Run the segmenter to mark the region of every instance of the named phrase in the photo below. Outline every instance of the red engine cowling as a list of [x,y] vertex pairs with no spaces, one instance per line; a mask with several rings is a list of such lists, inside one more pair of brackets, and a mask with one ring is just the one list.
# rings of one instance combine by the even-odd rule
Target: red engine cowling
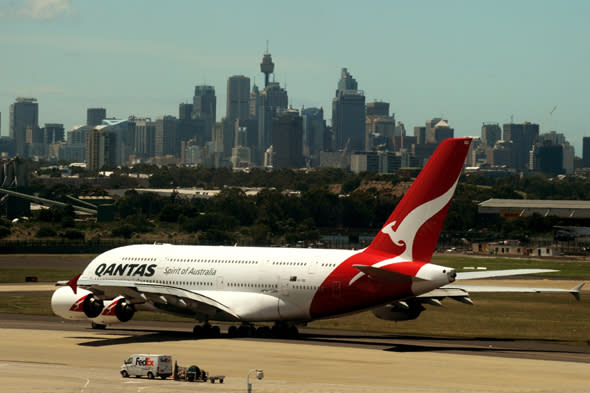
[[108,325],[110,324],[129,321],[133,316],[135,312],[134,306],[126,301],[125,297],[118,297],[109,301],[104,301],[96,298],[91,292],[81,288],[77,288],[77,294],[74,294],[72,289],[67,285],[56,290],[52,296],[51,305],[53,312],[57,315],[66,319],[77,320],[89,320],[98,325]]

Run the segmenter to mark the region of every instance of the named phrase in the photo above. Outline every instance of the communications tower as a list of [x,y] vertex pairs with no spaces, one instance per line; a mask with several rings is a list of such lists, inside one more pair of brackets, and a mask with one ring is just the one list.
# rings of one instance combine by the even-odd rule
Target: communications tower
[[265,87],[267,87],[269,82],[269,76],[274,70],[274,64],[272,61],[271,55],[268,50],[268,41],[266,51],[263,57],[262,61],[260,65],[261,72],[265,74]]

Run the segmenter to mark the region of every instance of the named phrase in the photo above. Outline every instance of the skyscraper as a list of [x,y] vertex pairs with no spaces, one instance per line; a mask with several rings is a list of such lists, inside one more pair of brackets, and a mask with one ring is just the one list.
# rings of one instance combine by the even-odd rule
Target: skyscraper
[[154,142],[155,156],[173,155],[177,154],[176,141],[176,125],[177,119],[173,116],[168,115],[156,119],[155,124],[155,138]]
[[590,168],[590,137],[585,136],[587,137],[583,137],[583,167],[586,168]]
[[27,128],[34,130],[38,129],[38,104],[36,98],[25,98],[19,97],[10,107],[9,132],[9,136],[15,140],[16,154],[23,157],[27,157],[26,138]]
[[195,93],[193,99],[193,118],[198,119],[203,119],[205,124],[205,141],[211,141],[216,120],[216,100],[215,89],[213,86],[205,85],[195,86]]
[[481,131],[481,137],[484,148],[493,148],[496,142],[501,139],[501,129],[498,123],[483,123]]
[[42,133],[43,137],[43,143],[47,145],[54,143],[60,142],[64,141],[65,132],[63,124],[59,123],[46,123]]
[[227,119],[233,122],[238,119],[244,120],[248,119],[249,115],[250,79],[242,75],[230,76],[227,81],[226,116]]
[[315,108],[306,108],[302,110],[303,126],[304,154],[307,158],[311,166],[314,167],[319,165],[319,155],[320,151],[324,150],[324,136],[326,128],[326,124],[324,117],[323,108]]
[[154,155],[155,145],[155,123],[148,118],[135,118],[135,135],[133,151],[136,156],[143,159],[155,156]]
[[389,103],[376,101],[366,105],[366,131],[365,142],[366,150],[372,150],[378,145],[383,146],[388,150],[393,150],[393,138],[395,135],[396,129],[395,118],[393,115],[389,117]]
[[273,124],[273,118],[279,113],[287,109],[288,107],[288,98],[287,91],[280,87],[279,83],[274,82],[270,82],[261,93],[260,98],[260,106],[258,112],[258,142],[258,154],[264,152],[269,146],[273,144],[273,137],[274,133],[272,132]]
[[537,140],[539,133],[539,126],[540,125],[528,122],[520,124],[509,123],[503,125],[503,141],[513,141],[513,165],[518,171],[526,168],[529,161],[529,153]]
[[358,89],[357,82],[345,68],[343,68],[334,99],[332,103],[332,125],[336,139],[336,149],[343,149],[347,148],[351,151],[361,151],[365,150],[365,99],[364,92]]
[[106,109],[104,108],[88,108],[87,111],[87,125],[92,126],[100,125],[102,122],[106,117]]
[[86,157],[87,169],[93,171],[99,170],[105,167],[116,166],[116,134],[105,129],[109,126],[97,126],[88,132],[86,144]]
[[179,120],[190,120],[192,119],[193,105],[194,104],[188,103],[183,103],[179,104]]
[[273,120],[273,155],[272,164],[273,168],[300,168],[304,166],[303,152],[303,148],[302,144],[303,140],[303,120],[297,110],[289,109],[276,116]]

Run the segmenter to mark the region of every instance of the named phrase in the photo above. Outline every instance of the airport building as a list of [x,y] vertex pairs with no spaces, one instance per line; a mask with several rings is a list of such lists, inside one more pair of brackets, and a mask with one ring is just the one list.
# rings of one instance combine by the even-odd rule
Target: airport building
[[553,216],[566,219],[573,222],[578,221],[590,221],[590,201],[576,200],[536,200],[514,199],[501,199],[493,198],[478,204],[478,215],[481,222],[486,223],[492,222],[498,216],[508,219],[514,219],[522,217],[528,217],[537,214],[543,217]]

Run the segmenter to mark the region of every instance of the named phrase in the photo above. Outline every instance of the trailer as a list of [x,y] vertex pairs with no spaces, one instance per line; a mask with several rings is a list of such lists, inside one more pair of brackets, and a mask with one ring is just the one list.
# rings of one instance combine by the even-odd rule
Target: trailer
[[211,376],[207,371],[200,369],[197,365],[192,365],[187,367],[179,366],[175,360],[173,373],[175,381],[196,382],[208,382],[214,383],[217,381],[223,384],[225,376],[221,375],[217,375]]

